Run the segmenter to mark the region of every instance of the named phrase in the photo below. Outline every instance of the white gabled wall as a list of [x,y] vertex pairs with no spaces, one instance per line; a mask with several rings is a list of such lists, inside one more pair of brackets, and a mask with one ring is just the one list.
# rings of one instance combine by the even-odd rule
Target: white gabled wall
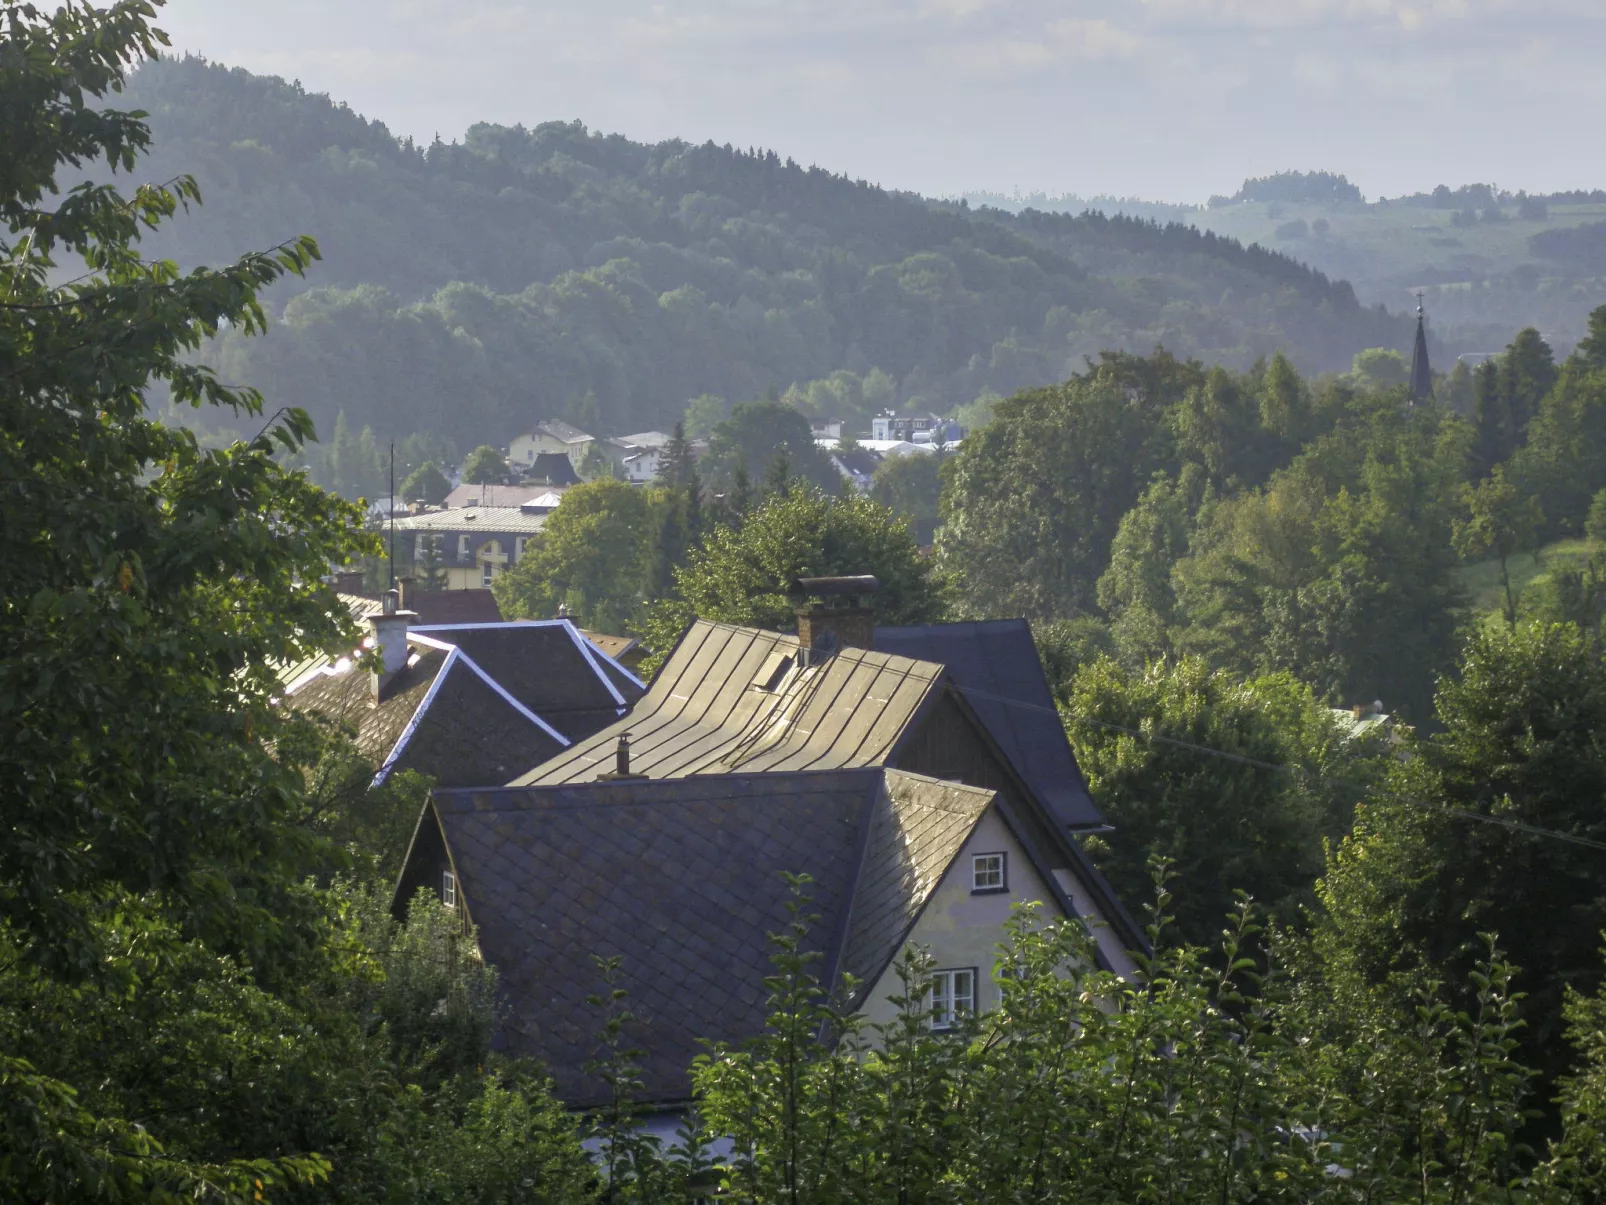
[[[1000,993],[992,972],[1012,908],[1023,902],[1037,902],[1045,919],[1058,919],[1065,914],[994,805],[983,814],[914,926],[908,944],[924,948],[933,957],[933,970],[973,967],[977,970],[977,1007],[984,1012],[998,1006]],[[1132,977],[1137,969],[1112,929],[1097,917],[1090,895],[1070,869],[1055,869],[1052,873],[1079,913],[1090,919],[1100,948],[1114,969],[1124,977]],[[895,959],[872,988],[859,1010],[869,1023],[891,1023],[898,1014],[890,999],[903,993]],[[972,892],[972,855],[1003,851],[1007,856],[1008,892],[977,894]]]

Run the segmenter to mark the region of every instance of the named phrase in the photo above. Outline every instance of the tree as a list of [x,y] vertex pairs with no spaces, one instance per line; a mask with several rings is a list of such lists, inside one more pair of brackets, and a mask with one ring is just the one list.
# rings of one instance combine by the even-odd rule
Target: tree
[[1095,799],[1115,831],[1086,841],[1120,899],[1143,898],[1150,856],[1167,857],[1178,875],[1177,932],[1184,941],[1212,944],[1237,890],[1246,891],[1286,923],[1299,923],[1301,909],[1315,903],[1313,888],[1323,869],[1323,843],[1348,831],[1354,799],[1361,797],[1383,751],[1377,740],[1352,740],[1310,689],[1285,673],[1244,681],[1193,658],[1128,671],[1107,657],[1084,666],[1075,678],[1066,707],[1066,726]]
[[1592,369],[1606,369],[1606,304],[1593,309],[1587,320],[1587,334],[1576,347],[1574,354],[1583,364]]
[[906,523],[896,520],[887,509],[862,495],[830,495],[796,482],[788,490],[769,495],[745,515],[739,526],[719,524],[675,574],[679,597],[661,602],[641,623],[655,657],[665,657],[688,622],[700,618],[785,631],[795,627],[795,601],[786,589],[792,577],[873,574],[881,584],[873,600],[878,621],[893,624],[929,622],[942,617],[943,599],[927,562],[921,557]]
[[1096,584],[1120,521],[1161,459],[1155,426],[1114,382],[1079,378],[1063,385],[1024,393],[996,405],[994,421],[969,437],[955,455],[942,500],[944,523],[938,538],[939,560],[958,585],[956,600],[963,614],[1053,618],[1093,609]]
[[708,475],[722,483],[733,482],[736,469],[741,468],[750,480],[763,480],[779,454],[786,458],[789,472],[821,488],[835,488],[837,474],[816,446],[808,420],[795,409],[778,401],[743,402],[734,407],[729,418],[717,425],[712,432],[706,464]]
[[724,398],[709,394],[700,394],[687,404],[682,422],[686,434],[693,439],[706,439],[726,416],[727,408]]
[[1466,515],[1456,521],[1453,538],[1457,552],[1469,560],[1493,555],[1498,562],[1500,581],[1503,593],[1503,614],[1508,626],[1515,626],[1517,612],[1516,599],[1509,572],[1509,560],[1514,554],[1534,548],[1544,516],[1536,499],[1522,494],[1506,478],[1503,467],[1497,465],[1491,476],[1477,485],[1468,487],[1465,496]]
[[1137,665],[1172,652],[1172,633],[1179,623],[1171,572],[1186,554],[1191,526],[1185,487],[1160,475],[1122,520],[1112,545],[1110,565],[1097,583],[1098,603],[1111,618],[1111,635],[1128,661]]
[[488,445],[481,445],[473,450],[464,462],[461,479],[464,484],[505,484],[511,479],[511,471],[504,457],[494,448]]
[[[386,975],[323,882],[348,862],[314,811],[304,725],[280,710],[282,667],[328,650],[350,650],[361,635],[321,578],[329,565],[377,550],[356,509],[280,463],[303,455],[312,423],[294,406],[269,416],[257,390],[227,384],[194,354],[226,326],[238,336],[264,330],[260,291],[317,259],[309,238],[190,273],[139,257],[135,240],[200,198],[192,178],[129,190],[89,182],[58,192],[57,173],[113,177],[132,170],[150,140],[143,121],[111,103],[128,65],[165,45],[144,2],[64,7],[52,14],[0,2],[0,110],[6,124],[0,184],[0,489],[6,496],[0,538],[0,806],[9,839],[0,850],[0,1196],[7,1200],[258,1201],[290,1190],[348,1200],[395,1200],[429,1175],[444,1195],[453,1192],[447,1146],[468,1150],[508,1131],[464,1122],[504,1070],[483,1047],[456,1065],[451,1092],[427,1089],[423,1065],[355,1007],[351,992]],[[537,1081],[520,1098],[553,1126],[533,1126],[521,1176],[543,1175],[560,1196],[572,1186],[540,1161],[584,1172],[577,1144]],[[155,420],[146,397],[162,387],[178,406],[227,412],[261,433],[207,448],[185,426]],[[56,261],[90,270],[57,285]]]
[[642,602],[651,565],[656,509],[662,502],[651,493],[608,477],[570,488],[517,564],[497,578],[492,587],[504,614],[513,618],[550,618],[562,604],[581,626],[606,631],[622,631]]
[[1368,387],[1380,389],[1396,388],[1406,384],[1410,369],[1402,354],[1396,350],[1384,348],[1370,348],[1355,354],[1351,371]]
[[442,506],[451,489],[450,483],[433,461],[426,461],[403,480],[400,490],[402,499],[410,502],[415,500],[422,501],[432,506]]
[[1437,700],[1438,733],[1411,746],[1408,758],[1390,763],[1390,778],[1361,811],[1354,835],[1334,851],[1320,890],[1329,918],[1323,947],[1330,959],[1350,959],[1373,978],[1394,971],[1455,978],[1478,957],[1482,933],[1495,932],[1502,946],[1524,954],[1515,987],[1528,994],[1520,1009],[1528,1024],[1519,1037],[1522,1056],[1553,1080],[1568,1061],[1562,1038],[1564,1001],[1569,989],[1591,992],[1601,983],[1600,935],[1606,928],[1606,868],[1600,850],[1535,832],[1560,833],[1596,842],[1606,840],[1606,754],[1598,735],[1606,729],[1606,663],[1595,640],[1571,625],[1532,625],[1474,629],[1455,675],[1442,681]]
[[895,514],[914,523],[936,521],[940,511],[941,479],[943,467],[951,457],[938,453],[915,453],[889,457],[876,466],[869,493],[870,497],[885,506]]

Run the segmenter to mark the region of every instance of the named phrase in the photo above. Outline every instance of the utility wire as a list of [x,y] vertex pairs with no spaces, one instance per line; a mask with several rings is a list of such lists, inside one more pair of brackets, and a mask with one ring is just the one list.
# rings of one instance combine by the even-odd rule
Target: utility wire
[[[963,695],[989,699],[1012,707],[1051,714],[1058,718],[1069,715],[1073,722],[1090,724],[1104,729],[1122,732],[1152,742],[1163,743],[1205,755],[1282,773],[1295,773],[1294,768],[1135,728],[1068,712],[978,689],[958,687]],[[1455,818],[1490,824],[1528,835],[1560,841],[1606,852],[1606,842],[1556,830],[1531,825],[1518,821],[1459,808],[1440,806],[1395,795],[1396,800],[1424,810]],[[1347,787],[1361,786],[1327,777],[1328,782]]]

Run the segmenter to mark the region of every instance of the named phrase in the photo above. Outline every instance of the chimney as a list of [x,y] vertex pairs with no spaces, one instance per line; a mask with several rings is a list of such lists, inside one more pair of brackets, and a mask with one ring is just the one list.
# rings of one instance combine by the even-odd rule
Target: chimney
[[384,593],[381,613],[370,616],[368,621],[372,629],[374,648],[381,660],[382,668],[370,674],[371,695],[376,704],[385,699],[394,680],[406,667],[409,651],[407,636],[409,628],[418,617],[415,612],[399,609],[399,591],[391,590]]
[[614,772],[606,772],[598,776],[598,781],[613,781],[639,779],[645,779],[647,775],[631,772],[630,736],[630,732],[623,732],[618,737],[616,747],[616,763]]
[[821,599],[825,601],[806,601],[796,609],[799,645],[808,660],[822,659],[845,647],[873,648],[875,621],[873,609],[862,604],[862,597],[880,589],[878,580],[870,575],[836,577],[796,578],[789,583],[788,592],[795,597]]
[[398,610],[405,611],[413,609],[418,591],[416,584],[412,578],[404,575],[396,579],[397,600]]
[[356,571],[343,571],[333,574],[333,583],[337,592],[349,594],[362,594],[364,587],[364,574],[360,570]]

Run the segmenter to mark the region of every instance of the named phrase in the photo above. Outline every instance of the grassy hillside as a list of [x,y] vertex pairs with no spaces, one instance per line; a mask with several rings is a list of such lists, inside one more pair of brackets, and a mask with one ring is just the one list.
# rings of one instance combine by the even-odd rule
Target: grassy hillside
[[[1480,186],[1366,203],[1359,198],[1255,196],[1280,179],[1248,182],[1238,197],[1213,199],[1209,206],[1167,205],[1125,198],[1017,197],[981,193],[969,194],[970,204],[990,204],[1015,213],[1027,207],[1074,214],[1088,208],[1108,213],[1177,221],[1246,244],[1256,244],[1305,262],[1330,277],[1350,281],[1362,302],[1396,309],[1413,307],[1415,291],[1423,290],[1441,362],[1456,354],[1498,351],[1518,328],[1535,325],[1560,352],[1572,346],[1583,333],[1582,316],[1606,301],[1606,225],[1606,202],[1606,197],[1526,198],[1498,195]],[[1574,231],[1586,227],[1593,255],[1578,255],[1566,244],[1544,245],[1546,232]]]
[[[1553,542],[1533,552],[1511,558],[1508,566],[1513,586],[1518,594],[1519,614],[1525,601],[1531,602],[1556,570],[1566,565],[1581,566],[1588,562],[1595,549],[1593,541],[1581,538],[1570,538]],[[1497,560],[1492,559],[1462,566],[1456,573],[1466,595],[1470,609],[1486,622],[1499,622],[1504,600]]]
[[1104,348],[1147,351],[1161,341],[1175,353],[1239,367],[1281,347],[1305,370],[1341,369],[1364,346],[1409,346],[1409,320],[1360,305],[1350,288],[1285,257],[1180,226],[1070,218],[1039,220],[928,203],[762,152],[674,141],[647,146],[561,122],[528,127],[474,126],[462,142],[418,147],[326,98],[282,82],[190,59],[150,64],[133,78],[129,99],[149,112],[157,151],[142,174],[195,173],[208,203],[150,247],[188,264],[211,262],[303,232],[317,236],[327,258],[309,280],[276,294],[279,322],[266,341],[224,341],[224,371],[309,408],[325,432],[339,415],[384,437],[432,429],[465,446],[503,442],[530,419],[552,414],[607,433],[669,426],[699,394],[735,401],[822,380],[799,393],[863,426],[873,408],[901,403],[948,411],[984,396],[1063,379]]

